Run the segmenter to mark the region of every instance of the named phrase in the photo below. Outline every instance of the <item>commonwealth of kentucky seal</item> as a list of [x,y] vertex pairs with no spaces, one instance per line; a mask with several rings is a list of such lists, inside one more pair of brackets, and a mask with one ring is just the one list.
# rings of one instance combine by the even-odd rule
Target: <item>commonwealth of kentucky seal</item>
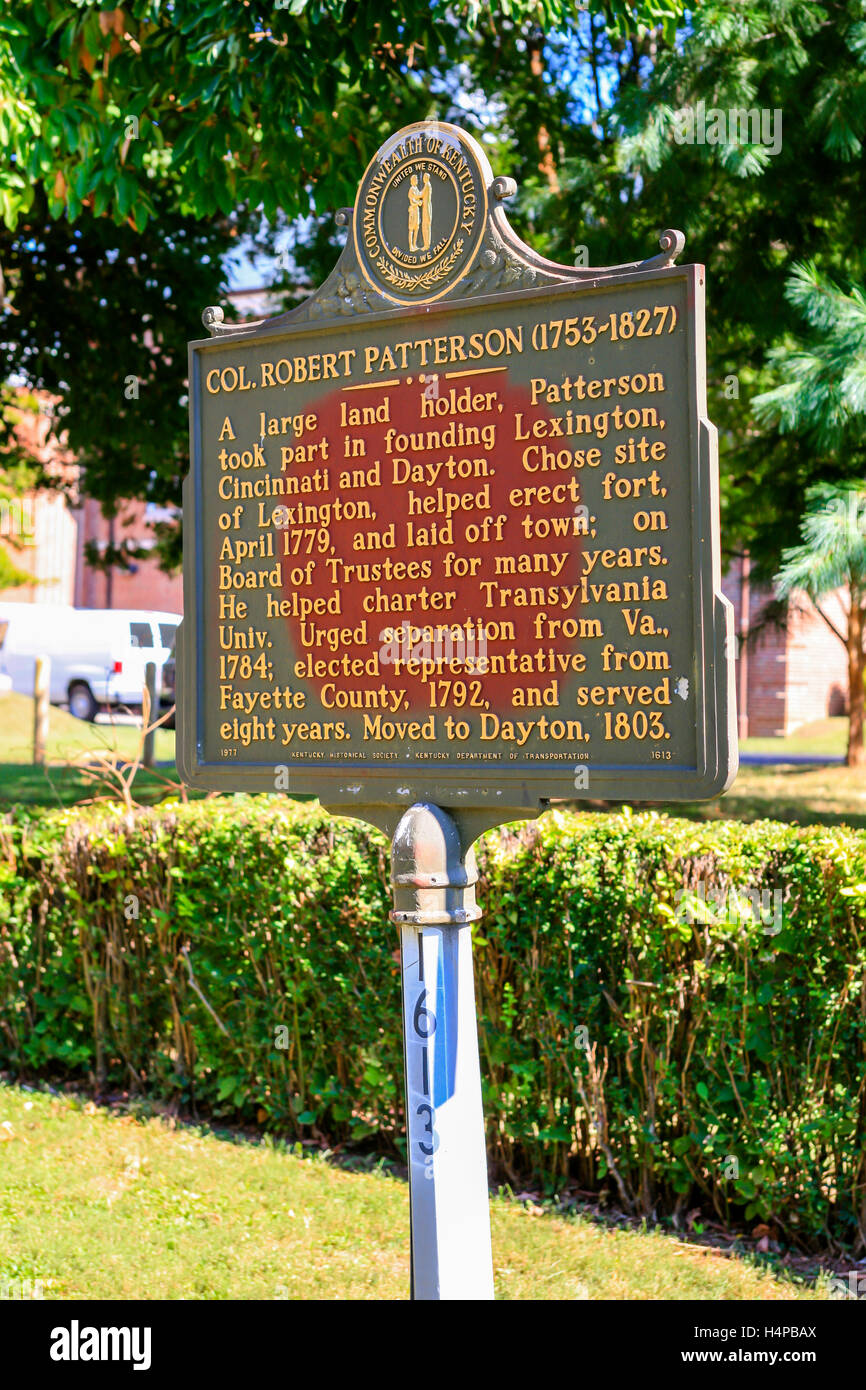
[[430,303],[448,293],[469,270],[480,247],[486,221],[487,191],[493,176],[483,151],[468,134],[449,124],[428,122],[411,125],[389,138],[370,163],[361,181],[354,211],[354,233],[357,256],[364,275],[375,290],[399,305]]

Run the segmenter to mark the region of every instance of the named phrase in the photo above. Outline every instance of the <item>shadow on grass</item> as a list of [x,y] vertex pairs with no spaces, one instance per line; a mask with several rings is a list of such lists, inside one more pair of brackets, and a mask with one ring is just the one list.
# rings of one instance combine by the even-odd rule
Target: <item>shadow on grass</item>
[[790,784],[790,790],[779,794],[769,790],[764,794],[737,794],[735,790],[708,802],[675,802],[631,801],[627,803],[589,799],[551,802],[552,806],[577,813],[606,814],[622,812],[627,804],[632,811],[656,811],[672,817],[707,822],[734,820],[750,823],[760,820],[771,820],[797,825],[841,826],[859,830],[866,829],[866,810],[855,809],[843,804],[837,809],[820,805],[827,798],[808,785],[802,789],[797,785],[799,779],[808,777],[815,769],[810,766],[785,766],[784,768],[785,781]]

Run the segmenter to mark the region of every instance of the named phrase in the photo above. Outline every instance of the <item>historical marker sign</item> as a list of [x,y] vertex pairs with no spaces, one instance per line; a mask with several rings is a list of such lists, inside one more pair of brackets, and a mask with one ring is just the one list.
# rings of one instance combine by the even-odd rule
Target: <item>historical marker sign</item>
[[713,796],[734,774],[732,613],[720,590],[715,436],[705,416],[703,270],[674,264],[684,242],[679,232],[662,233],[662,254],[635,265],[578,270],[543,261],[513,235],[499,204],[515,187],[493,176],[480,146],[453,126],[424,124],[402,131],[383,144],[361,181],[346,247],[333,274],[304,306],[269,322],[234,329],[208,310],[212,339],[190,345],[191,471],[185,486],[185,615],[178,646],[178,764],[185,781],[204,788],[317,794],[325,805],[369,820],[392,833],[393,922],[400,928],[414,1295],[420,1298],[490,1298],[493,1287],[470,928],[478,916],[471,840],[489,825],[538,812],[550,798],[682,799]]
[[703,268],[672,265],[683,239],[666,232],[661,256],[634,266],[575,271],[540,259],[513,236],[499,205],[509,181],[494,179],[480,146],[452,126],[413,126],[386,142],[363,177],[343,258],[328,282],[302,308],[251,328],[222,326],[190,349],[192,467],[185,499],[185,616],[181,641],[179,763],[186,782],[205,788],[317,793],[324,804],[393,826],[404,808],[422,801],[476,816],[476,825],[536,813],[547,799],[582,796],[666,800],[715,796],[733,776],[731,616],[720,590],[715,439],[705,408]]

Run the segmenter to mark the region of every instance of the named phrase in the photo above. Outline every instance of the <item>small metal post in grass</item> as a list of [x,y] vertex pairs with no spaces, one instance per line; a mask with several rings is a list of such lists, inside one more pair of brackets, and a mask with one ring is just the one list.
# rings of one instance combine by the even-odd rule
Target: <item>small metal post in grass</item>
[[147,707],[146,724],[143,753],[143,767],[152,768],[154,763],[155,730],[153,726],[158,714],[156,702],[156,666],[154,662],[147,662],[145,669],[145,688],[148,698],[143,700],[143,720],[145,716],[145,707]]
[[36,657],[34,672],[34,720],[33,743],[33,765],[44,765],[49,725],[49,704],[51,662],[49,657]]

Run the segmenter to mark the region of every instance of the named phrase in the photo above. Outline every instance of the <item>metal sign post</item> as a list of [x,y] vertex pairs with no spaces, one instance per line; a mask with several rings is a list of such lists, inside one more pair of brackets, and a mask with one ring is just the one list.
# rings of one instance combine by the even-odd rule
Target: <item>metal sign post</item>
[[326,810],[363,819],[392,837],[393,921],[401,931],[414,1298],[492,1298],[488,1199],[470,934],[478,915],[471,843],[492,826],[536,817],[555,800],[695,801],[720,795],[736,774],[733,612],[721,589],[716,432],[707,416],[703,266],[677,264],[686,240],[675,228],[661,232],[658,251],[630,264],[574,267],[543,259],[511,229],[503,206],[517,185],[492,171],[483,146],[449,123],[419,122],[386,138],[362,175],[354,207],[337,213],[348,239],[330,276],[302,305],[261,322],[227,323],[219,305],[204,311],[209,338],[189,344],[191,472],[184,485],[184,620],[178,632],[177,766],[185,784],[203,790],[315,795]]
[[476,868],[472,851],[463,859],[459,832],[453,818],[436,806],[418,804],[409,809],[398,824],[392,847],[392,881],[395,905],[391,918],[401,930],[403,1022],[411,1225],[412,1298],[420,1300],[481,1300],[494,1298],[486,1160],[472,963],[471,924],[482,915],[475,901]]

